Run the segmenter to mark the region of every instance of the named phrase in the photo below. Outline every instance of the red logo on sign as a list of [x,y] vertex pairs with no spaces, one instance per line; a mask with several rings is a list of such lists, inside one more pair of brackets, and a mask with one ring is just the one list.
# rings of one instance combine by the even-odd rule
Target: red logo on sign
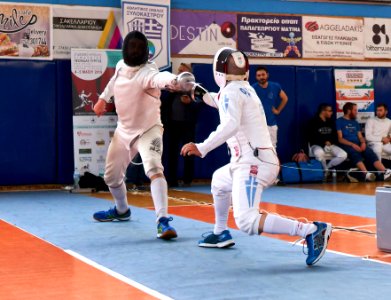
[[305,25],[305,28],[309,31],[313,32],[319,29],[319,26],[316,21],[309,21],[311,22],[307,22]]

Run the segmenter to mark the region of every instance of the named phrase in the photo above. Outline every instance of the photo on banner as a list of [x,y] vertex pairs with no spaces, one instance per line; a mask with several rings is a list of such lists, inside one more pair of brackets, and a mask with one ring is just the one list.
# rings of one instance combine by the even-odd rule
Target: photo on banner
[[302,19],[303,45],[303,58],[334,59],[341,59],[364,60],[364,26],[362,18],[347,18],[349,17],[340,18],[312,16],[303,16]]
[[117,123],[117,119],[113,98],[106,106],[107,112],[102,116],[98,118],[94,112],[93,108],[107,84],[115,72],[116,63],[122,58],[122,52],[118,50],[76,49],[71,49],[71,56],[73,119],[74,157],[75,169],[81,174],[87,171],[95,175],[103,176],[105,169],[105,160],[109,144],[114,133]]
[[247,14],[237,14],[238,36],[238,48],[251,57],[291,58],[302,58],[302,33],[301,16],[295,16],[261,15]]
[[334,73],[335,77],[336,97],[337,117],[341,117],[343,114],[343,107],[345,103],[350,102],[357,104],[358,112],[357,121],[360,123],[365,123],[367,119],[374,115],[374,78],[373,69],[335,69]]
[[174,55],[180,54],[193,55],[208,55],[213,56],[221,47],[227,47],[236,48],[236,36],[237,32],[236,27],[236,14],[209,12],[171,10],[171,53]]
[[161,71],[162,70],[171,67],[170,52],[169,30],[170,18],[170,0],[144,0],[142,1],[122,1],[122,12],[124,37],[128,33],[135,30],[142,32],[148,40],[149,52],[149,59],[155,62]]
[[365,38],[365,57],[370,58],[391,59],[391,19],[373,18],[364,18]]
[[17,59],[52,60],[52,11],[50,6],[45,5],[21,4],[2,2],[0,5],[0,58]]
[[53,55],[55,59],[71,59],[71,48],[112,49],[121,49],[123,40],[121,35],[122,27],[122,16],[121,9],[117,8],[74,6],[69,6],[55,5],[53,8]]

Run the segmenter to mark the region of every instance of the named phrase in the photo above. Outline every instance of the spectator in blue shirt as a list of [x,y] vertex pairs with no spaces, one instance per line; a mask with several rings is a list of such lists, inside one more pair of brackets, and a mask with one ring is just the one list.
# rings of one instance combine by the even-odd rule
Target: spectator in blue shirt
[[279,83],[270,81],[268,81],[269,77],[269,73],[266,67],[261,66],[257,68],[256,73],[256,78],[257,82],[252,85],[261,101],[263,106],[266,117],[267,123],[273,146],[276,148],[277,142],[277,133],[278,129],[277,120],[276,116],[279,115],[286,105],[288,101],[288,98],[286,94],[282,89]]
[[[366,142],[361,132],[361,128],[359,124],[356,120],[357,114],[357,105],[348,101],[343,107],[344,115],[337,119],[336,127],[337,131],[338,139],[342,149],[346,151],[350,160],[361,172],[359,178],[364,181],[374,181],[376,178],[375,174],[368,172],[364,163],[364,159],[368,166],[373,166],[378,171],[383,172],[385,181],[391,180],[391,170],[384,167],[384,166],[372,149],[366,146]],[[347,176],[351,182],[356,182],[359,180],[352,176],[351,172],[348,172]]]

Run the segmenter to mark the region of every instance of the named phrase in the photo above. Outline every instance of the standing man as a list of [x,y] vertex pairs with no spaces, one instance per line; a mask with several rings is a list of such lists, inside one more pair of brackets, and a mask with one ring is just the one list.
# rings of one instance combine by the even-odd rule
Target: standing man
[[272,142],[274,148],[276,148],[277,142],[277,135],[278,129],[277,118],[276,116],[280,114],[288,102],[288,98],[286,94],[282,89],[279,83],[270,81],[268,81],[269,77],[269,73],[266,67],[262,66],[257,68],[256,73],[256,78],[257,82],[251,86],[255,89],[255,90],[262,103],[266,117],[268,128]]
[[387,155],[391,155],[391,143],[390,145],[391,137],[390,139],[391,131],[391,120],[387,117],[388,111],[387,104],[381,103],[376,106],[376,115],[372,117],[366,121],[365,130],[365,137],[368,143],[368,145],[375,153],[381,162],[382,151]]
[[[384,181],[387,181],[391,179],[391,170],[385,168],[385,167],[371,148],[367,147],[366,142],[362,134],[360,125],[356,120],[357,114],[358,112],[356,103],[348,102],[343,105],[343,111],[344,115],[338,119],[336,124],[338,139],[342,149],[346,151],[351,162],[361,171],[360,181],[375,181],[376,177],[375,174],[368,171],[364,163],[364,159],[367,164],[374,167],[378,171],[384,174]],[[347,176],[351,182],[358,182],[358,179],[352,176],[348,172]]]
[[[167,126],[165,126],[165,133],[168,134],[169,139],[168,168],[168,174],[167,178],[169,187],[176,187],[179,185],[178,180],[178,168],[180,156],[179,153],[182,146],[183,145],[194,140],[196,131],[197,115],[199,107],[198,103],[194,102],[187,93],[181,92],[169,92],[166,100],[165,98],[162,103],[167,109],[166,114]],[[183,157],[183,186],[190,186],[194,176],[194,157]],[[185,72],[193,73],[190,64],[181,63],[178,68],[178,74]]]
[[194,155],[204,158],[210,151],[227,142],[231,155],[230,163],[215,171],[213,175],[211,188],[214,200],[215,216],[215,224],[213,233],[205,234],[199,242],[200,247],[226,248],[235,244],[230,233],[227,228],[227,223],[230,206],[232,201],[235,222],[240,230],[250,235],[258,235],[263,232],[274,234],[286,234],[305,238],[308,248],[307,265],[314,265],[325,253],[331,232],[331,224],[321,222],[305,223],[264,212],[260,213],[259,206],[263,190],[274,182],[279,172],[279,162],[270,138],[262,105],[254,90],[248,82],[248,60],[244,53],[230,48],[222,48],[216,54],[214,60],[214,78],[220,90],[211,105],[219,109],[220,123],[214,132],[212,132],[206,140],[199,144],[189,143],[183,146],[181,154],[185,156]]
[[[327,178],[328,170],[342,163],[347,158],[347,154],[344,150],[334,144],[338,143],[337,142],[337,135],[336,131],[335,124],[331,117],[332,117],[333,111],[331,105],[323,103],[319,105],[317,115],[310,121],[309,126],[309,138],[311,150],[317,160],[321,162],[325,171],[325,176]],[[331,155],[331,159],[327,164],[325,157],[326,153]]]
[[163,168],[161,160],[163,148],[162,138],[163,130],[160,115],[160,95],[163,88],[176,88],[177,83],[175,75],[168,72],[160,72],[154,62],[148,61],[149,54],[148,41],[144,34],[138,31],[132,31],[124,38],[122,53],[123,59],[118,62],[115,73],[107,85],[94,108],[95,113],[100,116],[106,112],[105,106],[114,95],[118,120],[117,127],[107,153],[104,179],[115,201],[115,206],[106,211],[98,211],[92,216],[95,220],[103,222],[114,221],[126,221],[130,219],[131,212],[127,202],[127,189],[124,181],[126,170],[129,164],[139,152],[142,159],[145,173],[151,181],[150,188],[157,218],[157,237],[163,239],[171,239],[177,237],[176,230],[168,223],[173,220],[168,215],[168,206],[167,183],[163,173]]

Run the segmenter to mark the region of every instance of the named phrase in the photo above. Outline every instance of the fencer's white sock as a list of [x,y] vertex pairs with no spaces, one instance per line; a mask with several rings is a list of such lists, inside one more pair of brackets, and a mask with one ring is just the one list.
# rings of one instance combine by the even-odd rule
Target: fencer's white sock
[[304,238],[309,234],[314,232],[317,228],[315,224],[309,223],[304,223],[289,219],[281,217],[277,215],[272,214],[268,214],[266,218],[264,223],[263,230],[265,233],[278,234],[287,234],[293,236],[300,236]]
[[154,203],[155,211],[157,216],[157,220],[158,220],[162,217],[167,217],[168,215],[168,203],[167,184],[166,179],[163,177],[159,177],[151,181],[151,185],[150,186],[152,198]]
[[227,224],[231,200],[229,196],[219,196],[213,195],[214,200],[215,212],[215,217],[214,234],[218,235],[219,234],[223,231],[227,229]]
[[120,186],[115,188],[109,187],[109,189],[115,201],[115,205],[118,213],[121,214],[125,213],[128,209],[127,196],[127,191],[125,183],[123,182]]
[[298,222],[297,230],[296,235],[300,236],[304,238],[308,235],[316,231],[317,230],[317,226],[316,225],[312,223],[308,223]]

